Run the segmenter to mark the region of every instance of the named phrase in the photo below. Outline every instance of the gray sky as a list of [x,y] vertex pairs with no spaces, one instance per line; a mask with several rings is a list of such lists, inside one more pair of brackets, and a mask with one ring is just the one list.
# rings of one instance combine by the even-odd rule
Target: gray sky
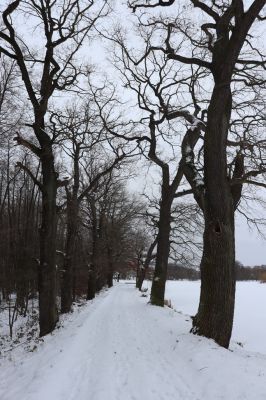
[[[266,242],[257,232],[256,228],[249,228],[249,227],[244,217],[236,213],[236,259],[246,266],[262,265],[262,264],[266,265]],[[142,192],[144,188],[149,191],[157,185],[151,181],[155,181],[158,179],[158,175],[152,172],[152,177],[148,177],[145,175],[148,171],[143,168],[140,173],[129,183],[130,190],[133,191]],[[256,213],[257,217],[261,214],[262,219],[265,217],[265,209],[264,211],[257,208]],[[264,229],[264,233],[266,234],[266,229]]]
[[[254,230],[250,231],[243,217],[236,217],[236,258],[245,265],[253,265],[266,264],[266,250],[265,252],[266,243]],[[105,61],[108,56],[108,52],[104,43],[95,42],[88,46],[83,47],[81,58],[98,64],[103,71],[108,72],[112,71],[112,68],[109,63]],[[130,11],[120,2],[113,2],[116,3],[115,11],[109,19],[108,17],[108,22],[109,26],[118,22],[126,27],[130,27],[131,22],[134,17]],[[142,191],[141,187],[145,186],[145,178],[142,177],[147,173],[142,170],[137,178],[130,184],[131,188],[135,187],[137,191]],[[258,214],[262,217],[266,217],[264,214],[266,211],[258,210]],[[133,38],[133,45],[134,43],[134,33],[131,28],[130,37]]]
[[[236,258],[245,265],[257,265],[266,264],[266,241],[260,236],[255,228],[250,229],[246,222],[245,218],[236,213]],[[143,176],[140,175],[133,183],[138,189],[145,184]],[[120,12],[123,11],[123,13],[119,16],[123,15],[123,17],[120,21],[124,19],[129,20],[133,16],[124,9],[123,10],[119,7]],[[257,217],[265,218],[266,210],[262,210],[261,208],[257,208],[256,213]],[[246,6],[250,6],[251,1],[249,0],[245,2]],[[266,227],[264,230],[266,235]],[[264,191],[261,191],[262,196]]]
[[249,266],[257,265],[266,264],[266,242],[257,234],[254,228],[251,232],[248,228],[247,224],[241,218],[237,218],[236,223],[236,258],[245,265],[251,265]]

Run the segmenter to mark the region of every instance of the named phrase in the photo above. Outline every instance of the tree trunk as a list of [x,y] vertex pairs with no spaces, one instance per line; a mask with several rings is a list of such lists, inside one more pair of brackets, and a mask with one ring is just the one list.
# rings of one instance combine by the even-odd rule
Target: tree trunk
[[23,316],[25,308],[28,282],[27,279],[28,272],[27,270],[28,266],[28,263],[26,262],[27,258],[25,256],[25,249],[21,246],[22,247],[18,250],[19,252],[18,261],[16,267],[16,282],[17,298],[18,313]]
[[107,280],[107,284],[108,288],[111,288],[113,285],[113,265],[112,261],[110,261],[108,267],[109,271],[108,269]]
[[68,200],[67,209],[67,236],[64,261],[62,282],[61,293],[61,312],[66,313],[70,312],[73,300],[73,269],[75,250],[76,239],[77,235],[78,223],[78,206],[77,199],[72,198]]
[[[265,0],[255,0],[245,13],[242,9],[242,5],[237,2],[232,2],[232,7],[235,7],[235,28],[230,32],[231,19],[227,17],[231,5],[220,18],[216,26],[216,31],[219,39],[214,43],[212,65],[212,71],[215,82],[214,88],[208,111],[208,116],[204,144],[205,199],[204,204],[205,225],[203,254],[201,266],[201,276],[202,280],[200,302],[198,312],[194,319],[192,331],[213,339],[221,346],[228,348],[232,332],[235,296],[235,252],[234,229],[234,211],[237,205],[237,196],[240,200],[242,185],[232,191],[230,187],[230,180],[227,174],[227,139],[232,107],[232,96],[230,87],[233,71],[246,37],[251,26],[265,4]],[[235,166],[235,172],[238,176],[237,160]],[[243,168],[243,161],[240,156],[240,167]]]
[[192,332],[214,339],[220,345],[227,348],[230,340],[233,321],[235,293],[235,253],[234,230],[234,207],[230,184],[227,173],[226,143],[231,110],[232,97],[229,84],[215,86],[208,112],[208,121],[206,129],[204,149],[205,165],[205,199],[204,208],[205,226],[203,248],[203,255],[201,265],[201,292],[198,313],[194,318]]
[[56,205],[57,177],[54,168],[54,159],[51,144],[48,144],[43,148],[41,157],[43,181],[42,200],[42,219],[40,233],[40,260],[38,280],[39,292],[39,310],[40,314],[39,318],[40,328],[40,336],[43,336],[53,331],[58,320],[58,315],[56,303],[56,287],[56,241],[57,219]]
[[151,244],[148,250],[146,258],[144,264],[140,269],[139,274],[137,281],[136,287],[141,291],[142,290],[142,286],[146,276],[146,272],[149,267],[150,263],[153,258],[153,254],[152,254],[157,244],[158,238],[156,237],[154,241]]
[[98,245],[97,214],[94,199],[90,199],[90,203],[92,214],[92,245],[91,260],[91,264],[89,265],[88,278],[87,299],[87,300],[91,300],[95,297],[96,289],[96,266],[98,254]]
[[70,191],[66,188],[67,198],[67,237],[65,249],[64,268],[61,291],[61,312],[66,313],[70,312],[73,300],[74,265],[75,249],[78,231],[78,221],[79,207],[78,194],[80,182],[79,160],[80,156],[80,146],[81,145],[77,144],[75,150],[73,161],[74,175],[74,181],[72,190]]
[[136,288],[140,291],[141,291],[142,285],[145,278],[145,271],[146,273],[144,266],[141,266],[139,269],[136,281]]
[[113,273],[114,272],[110,271],[109,270],[107,278],[107,282],[108,288],[111,288],[113,285]]
[[103,269],[99,267],[99,264],[97,267],[97,271],[95,283],[95,287],[96,293],[100,292],[102,288],[103,288],[106,283],[105,276],[105,271],[103,271]]
[[137,290],[139,288],[140,274],[140,267],[139,262],[137,262],[136,273],[136,286]]
[[160,208],[159,227],[158,232],[157,253],[154,273],[151,291],[151,296],[150,298],[151,304],[159,306],[164,306],[164,300],[165,286],[167,275],[168,260],[170,247],[170,239],[171,207],[173,199],[169,194],[167,190],[163,186],[162,191],[162,198]]
[[88,279],[87,296],[87,300],[92,300],[94,297],[95,299],[96,287],[96,280],[95,275],[94,266],[91,264],[89,268]]
[[109,245],[107,249],[108,263],[107,281],[107,285],[109,289],[110,288],[113,286],[113,254],[112,249]]

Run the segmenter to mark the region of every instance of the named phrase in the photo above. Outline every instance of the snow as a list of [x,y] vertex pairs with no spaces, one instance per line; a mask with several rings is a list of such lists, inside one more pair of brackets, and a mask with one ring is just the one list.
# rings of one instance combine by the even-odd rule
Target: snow
[[190,145],[187,144],[185,148],[185,153],[186,155],[190,154],[192,150],[190,146]]
[[[235,308],[234,325],[232,335],[232,342],[241,343],[247,351],[248,350],[262,353],[266,355],[266,314],[265,310],[266,298],[266,284],[262,284],[258,282],[237,282],[236,287],[236,297]],[[199,300],[200,290],[200,281],[193,282],[189,281],[167,281],[165,298],[170,300],[174,308],[181,311],[186,314],[191,316],[196,314]]]
[[202,178],[198,173],[194,179],[194,181],[196,185],[196,186],[200,187],[198,186],[204,186],[204,183]]
[[[37,299],[31,299],[29,302],[27,315],[24,317],[18,313],[16,313],[14,309],[16,301],[15,295],[11,295],[10,298],[9,303],[2,301],[0,308],[0,358],[6,351],[10,351],[13,347],[17,347],[22,345],[29,350],[33,346],[35,345],[32,340],[33,338],[39,341],[38,313],[37,309],[38,307],[38,303]],[[10,323],[12,326],[12,338],[10,338]]]
[[192,153],[192,148],[188,145],[186,145],[185,150],[184,152],[186,156],[185,159],[186,163],[191,163],[193,161],[191,153]]
[[[133,284],[121,282],[110,290],[102,292],[96,299],[81,307],[67,317],[64,323],[64,327],[45,337],[33,352],[23,352],[15,349],[0,360],[0,400],[161,400],[252,400],[266,400],[266,356],[258,353],[251,353],[235,345],[232,352],[219,347],[212,341],[188,333],[192,323],[188,316],[167,307],[161,308],[147,304],[148,298],[136,290]],[[184,313],[193,314],[195,308],[191,299],[198,298],[199,282],[168,282],[167,292],[175,306],[179,298],[179,307]],[[243,288],[243,294],[247,295],[250,284]],[[260,288],[258,284],[252,288],[248,298],[252,297],[253,289]],[[264,328],[260,322],[259,328]]]
[[193,131],[199,127],[199,126],[203,124],[203,122],[199,119],[194,116],[193,117],[193,122],[190,127],[190,130]]

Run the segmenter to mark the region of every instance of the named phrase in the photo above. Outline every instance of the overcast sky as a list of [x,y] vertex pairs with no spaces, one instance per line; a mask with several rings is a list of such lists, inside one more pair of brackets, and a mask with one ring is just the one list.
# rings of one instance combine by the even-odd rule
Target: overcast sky
[[[266,241],[260,236],[255,228],[250,229],[245,219],[236,212],[236,259],[246,266],[262,265],[262,264],[266,265]],[[153,179],[147,178],[143,169],[140,174],[135,177],[129,184],[130,190],[135,191],[140,193],[145,189],[152,188],[152,181],[158,179],[157,174],[153,174]],[[265,218],[266,211],[260,210],[258,209],[256,213],[259,216],[261,212],[261,217]],[[264,230],[266,235],[265,228]]]
[[[245,218],[236,213],[236,259],[243,263],[245,265],[257,265],[266,264],[266,241],[260,236],[255,228],[250,229],[246,222]],[[144,187],[146,183],[146,178],[142,174],[132,182],[132,186],[141,191],[141,187]],[[119,20],[122,21],[131,20],[132,14],[120,6],[116,9],[119,10],[120,16]],[[266,210],[262,210],[261,208],[257,208],[256,215],[257,217],[266,218]],[[245,1],[246,7],[250,5],[251,1],[247,0],[249,1]],[[266,227],[264,230],[266,235]],[[261,38],[265,37],[263,34]],[[121,19],[121,14],[123,16]]]
[[[266,242],[260,237],[259,237],[255,230],[250,231],[243,217],[236,217],[236,258],[245,265],[253,265],[266,264]],[[82,52],[82,57],[92,62],[96,62],[103,71],[108,72],[112,71],[112,68],[109,63],[105,61],[108,56],[108,50],[106,50],[106,44],[96,42],[89,47],[84,46]],[[122,4],[126,2],[116,1],[115,13],[113,13],[108,23],[110,26],[118,21],[128,28],[131,22],[134,17],[130,11]],[[141,193],[143,187],[147,184],[144,175],[144,171],[141,171],[139,175],[130,183],[131,189],[134,188]],[[258,210],[258,216],[261,212],[261,218],[266,217],[266,211]],[[131,31],[130,37],[134,37],[134,32]]]

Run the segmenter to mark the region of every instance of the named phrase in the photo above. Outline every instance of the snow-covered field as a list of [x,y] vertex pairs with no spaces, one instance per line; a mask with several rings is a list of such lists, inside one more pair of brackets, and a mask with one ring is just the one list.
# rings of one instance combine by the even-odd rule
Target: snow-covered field
[[[0,400],[174,400],[266,400],[266,355],[249,351],[233,343],[230,351],[218,347],[213,341],[190,334],[191,320],[186,314],[193,314],[196,310],[199,287],[199,282],[169,282],[167,286],[167,297],[171,298],[174,308],[183,312],[179,313],[172,309],[155,307],[147,304],[148,297],[142,297],[133,284],[122,282],[111,289],[103,292],[93,301],[77,309],[62,322],[64,326],[44,338],[33,352],[25,352],[21,348],[16,348],[0,361]],[[235,340],[246,338],[239,330],[250,324],[258,323],[251,336],[246,339],[249,346],[260,340],[255,331],[265,331],[266,327],[259,315],[259,309],[263,315],[266,286],[250,283],[239,283],[238,287],[236,319]],[[259,317],[246,322],[241,321],[252,317],[255,313]],[[247,314],[243,314],[244,305],[248,303]],[[255,298],[261,301],[255,306]]]
[[[242,344],[245,349],[266,354],[266,284],[251,281],[249,282],[237,282],[234,324],[232,336],[232,342],[237,342]],[[180,281],[168,281],[166,288],[166,298],[170,299],[175,309],[189,315],[195,315],[198,306],[200,290],[200,282]]]

